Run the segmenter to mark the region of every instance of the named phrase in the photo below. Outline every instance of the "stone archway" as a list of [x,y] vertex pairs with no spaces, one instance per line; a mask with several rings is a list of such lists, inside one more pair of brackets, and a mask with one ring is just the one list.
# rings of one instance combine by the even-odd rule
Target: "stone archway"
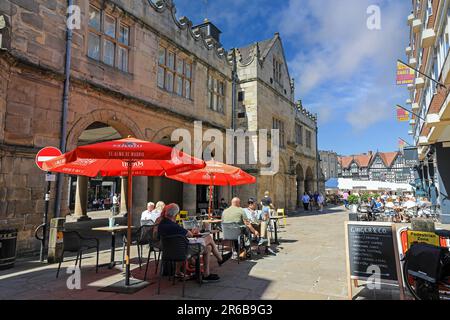
[[314,192],[314,177],[313,170],[310,168],[312,167],[308,167],[306,171],[305,177],[305,181],[304,185],[305,189],[305,192],[312,193]]
[[[70,130],[67,137],[67,150],[73,150],[79,145],[89,144],[98,142],[123,138],[131,136],[141,139],[145,139],[142,133],[132,119],[122,113],[104,109],[100,109],[79,117]],[[87,177],[66,177],[66,182],[63,184],[69,187],[63,191],[63,203],[70,203],[67,212],[71,210],[70,205],[73,196],[74,203],[72,208],[74,213],[73,216],[69,217],[68,221],[81,221],[87,219],[89,188],[92,184]],[[145,208],[147,199],[146,195],[142,190],[146,191],[147,187],[147,180],[143,177],[135,177],[133,184],[134,188],[133,197],[133,205],[136,213],[143,207]],[[109,181],[111,186],[111,192],[116,193],[121,195],[121,202],[120,213],[127,213],[126,198],[126,192],[127,178],[118,178],[114,181]],[[100,182],[103,187],[103,180]]]
[[[148,180],[148,191],[147,189],[148,198],[153,202],[163,201],[165,204],[174,203],[178,204],[183,211],[185,207],[183,196],[186,188],[183,183],[164,177],[149,177]],[[175,127],[167,127],[158,131],[153,137],[152,142],[160,144],[171,147],[173,147],[178,143],[171,140],[171,135],[172,131],[176,129]]]
[[295,167],[296,179],[296,193],[297,195],[296,200],[296,204],[297,208],[301,207],[302,197],[305,191],[305,179],[303,167],[302,168],[301,164],[297,164],[296,169]]
[[122,113],[105,109],[98,109],[90,113],[82,116],[77,119],[67,135],[67,150],[72,150],[77,146],[79,138],[84,131],[91,125],[97,122],[109,125],[119,132],[122,137],[133,136],[139,139],[145,139],[145,136],[132,119]]
[[273,200],[276,208],[283,208],[288,209],[287,193],[288,183],[286,172],[286,165],[284,159],[280,157],[279,171],[273,178],[273,190],[274,198]]

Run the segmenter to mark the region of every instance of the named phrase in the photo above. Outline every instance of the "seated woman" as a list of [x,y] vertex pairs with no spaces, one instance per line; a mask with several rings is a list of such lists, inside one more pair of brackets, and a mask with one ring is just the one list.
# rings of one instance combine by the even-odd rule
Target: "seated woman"
[[[175,235],[182,235],[188,238],[194,237],[194,233],[198,233],[198,229],[191,231],[186,230],[176,223],[176,218],[180,211],[179,206],[175,204],[171,204],[164,207],[164,209],[159,220],[158,232],[160,237]],[[211,253],[215,256],[220,266],[227,261],[231,256],[231,252],[222,256],[219,252],[216,244],[215,244],[211,235],[208,236],[204,237],[204,247],[203,244],[200,253],[203,257],[204,269],[204,275],[203,280],[206,282],[218,281],[220,279],[218,275],[210,273],[210,259]],[[188,245],[188,254],[193,255],[198,254],[198,245]],[[185,276],[178,271],[178,276],[184,277]],[[177,266],[177,270],[180,271],[181,264]]]
[[268,230],[268,225],[270,217],[268,213],[260,213],[255,209],[257,209],[257,205],[256,201],[252,197],[248,201],[248,208],[244,208],[247,218],[247,222],[246,224],[250,232],[259,239],[258,246],[262,246],[265,245],[265,250],[266,254],[270,254],[275,255],[274,251],[271,250],[270,246],[270,242]]
[[154,209],[154,210],[151,211],[150,218],[156,225],[156,222],[161,215],[162,212],[165,206],[165,203],[161,201],[158,201],[156,205]]

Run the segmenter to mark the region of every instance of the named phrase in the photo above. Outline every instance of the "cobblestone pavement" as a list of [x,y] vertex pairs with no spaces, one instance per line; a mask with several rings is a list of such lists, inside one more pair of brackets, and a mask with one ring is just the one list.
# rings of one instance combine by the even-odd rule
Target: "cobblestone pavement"
[[[225,300],[262,299],[266,300],[279,299],[311,299],[315,300],[330,299],[347,299],[347,291],[344,234],[344,222],[347,218],[346,212],[341,207],[331,208],[320,214],[316,212],[292,214],[287,220],[287,226],[279,231],[280,245],[272,247],[277,251],[277,256],[257,256],[252,260],[241,262],[231,260],[220,268],[213,258],[212,272],[220,275],[221,281],[217,283],[204,284],[200,287],[195,281],[186,282],[186,299],[210,299]],[[80,290],[69,290],[66,283],[69,276],[66,272],[68,267],[74,265],[74,259],[68,258],[63,264],[60,277],[56,279],[56,265],[47,265],[31,260],[19,260],[13,269],[0,271],[0,299],[146,299],[181,299],[181,282],[174,285],[165,278],[162,282],[161,295],[156,295],[157,287],[153,261],[150,265],[151,285],[132,295],[98,292],[99,289],[123,279],[120,265],[112,270],[102,267],[96,275],[94,265],[94,254],[86,254],[83,260]],[[136,259],[132,259],[133,275],[137,278],[143,278],[144,271],[139,269]],[[109,251],[101,251],[101,263],[108,262],[110,255]],[[115,258],[123,257],[120,245]],[[138,256],[134,248],[133,257]],[[386,298],[396,298],[394,293],[393,295]]]

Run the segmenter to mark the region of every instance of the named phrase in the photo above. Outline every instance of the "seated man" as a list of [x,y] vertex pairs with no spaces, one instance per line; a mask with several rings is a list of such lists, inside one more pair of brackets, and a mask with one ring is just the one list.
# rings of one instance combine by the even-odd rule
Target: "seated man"
[[[241,208],[240,199],[236,197],[232,199],[231,206],[225,210],[222,215],[222,223],[236,223],[242,227],[242,231],[249,240],[251,238],[251,234],[253,234],[259,238],[259,232],[254,229],[247,217],[244,210]],[[250,248],[248,247],[252,244],[248,243],[246,245],[248,253]],[[241,255],[245,255],[246,253],[242,251]],[[234,244],[237,246],[237,243]]]
[[152,218],[152,214],[151,214],[155,207],[155,205],[153,202],[149,202],[147,205],[147,210],[143,211],[141,215],[141,226],[146,225],[151,225],[155,222],[154,221]]
[[260,240],[259,238],[258,246],[265,245],[265,254],[275,254],[270,248],[270,243],[269,234],[267,231],[268,227],[268,223],[270,222],[268,214],[264,214],[257,211],[257,203],[252,197],[248,201],[248,208],[244,209],[248,220],[253,229],[257,231],[260,235]]
[[[165,206],[160,218],[160,222],[158,228],[158,232],[160,237],[175,235],[182,235],[188,238],[194,237],[194,233],[198,233],[198,229],[192,232],[185,229],[175,222],[176,218],[180,211],[179,206],[175,204],[171,204],[166,206]],[[210,273],[210,259],[211,253],[215,256],[220,266],[227,261],[231,256],[231,253],[221,256],[215,243],[211,235],[204,237],[204,246],[202,245],[201,253],[203,257],[204,271],[203,280],[206,282],[218,281],[220,279],[218,275]],[[188,255],[198,254],[198,245],[188,245]],[[185,276],[179,273],[178,273],[178,276]]]

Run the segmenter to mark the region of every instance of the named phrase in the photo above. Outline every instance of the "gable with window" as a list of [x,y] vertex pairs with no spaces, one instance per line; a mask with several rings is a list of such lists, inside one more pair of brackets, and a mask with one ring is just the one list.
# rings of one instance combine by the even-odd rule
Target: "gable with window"
[[174,50],[172,50],[163,46],[160,46],[158,52],[158,66],[157,83],[158,87],[172,93],[172,92],[187,99],[191,99],[192,77],[192,64],[189,60],[185,59],[179,55],[175,54]]
[[214,75],[210,72],[208,72],[207,86],[208,90],[208,108],[214,111],[221,113],[225,113],[225,81],[219,77]]
[[112,67],[114,67],[124,72],[129,72],[130,34],[130,27],[124,23],[121,19],[115,17],[96,7],[91,5],[89,9],[88,40],[87,56],[95,60],[100,61]]

